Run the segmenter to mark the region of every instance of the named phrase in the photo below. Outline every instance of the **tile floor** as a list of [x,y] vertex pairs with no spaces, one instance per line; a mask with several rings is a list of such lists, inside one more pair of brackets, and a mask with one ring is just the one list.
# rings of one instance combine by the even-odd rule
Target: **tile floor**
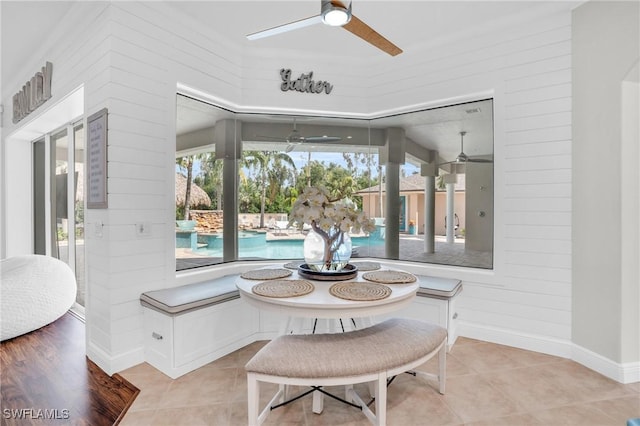
[[[388,424],[401,426],[420,425],[607,425],[624,426],[629,418],[640,417],[640,383],[622,385],[572,361],[547,355],[460,337],[448,356],[446,395],[439,395],[436,384],[406,374],[399,376],[390,386],[388,396]],[[247,421],[245,364],[266,342],[256,342],[175,380],[169,378],[144,362],[120,373],[142,391],[121,422],[121,426],[144,425],[245,425]],[[311,412],[311,395],[270,413],[265,425],[369,425],[368,420],[356,409],[325,397],[325,410],[320,416]],[[420,368],[426,371],[436,372],[437,357]],[[264,403],[272,396],[263,392]]]

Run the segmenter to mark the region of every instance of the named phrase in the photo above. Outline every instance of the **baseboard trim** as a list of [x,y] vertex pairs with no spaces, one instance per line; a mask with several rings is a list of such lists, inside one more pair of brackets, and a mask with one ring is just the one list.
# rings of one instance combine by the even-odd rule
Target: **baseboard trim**
[[110,376],[112,376],[116,373],[135,365],[139,364],[145,361],[144,348],[140,347],[114,357],[110,356],[104,351],[91,342],[89,342],[87,346],[87,357],[97,365]]
[[461,336],[470,338],[524,349],[570,359],[572,352],[572,343],[567,340],[509,330],[496,327],[479,325],[461,321],[458,326],[458,336]]
[[519,332],[491,326],[484,326],[460,321],[458,328],[458,335],[465,337],[519,348],[557,356],[570,359],[615,381],[625,384],[640,382],[640,362],[617,363],[603,356],[577,345],[570,341],[550,337]]
[[169,366],[165,366],[165,363],[161,361],[157,362],[151,357],[146,358],[146,362],[172,379],[176,379],[207,364],[223,357],[252,343],[256,341],[251,335],[228,344],[223,347],[216,350],[203,356],[176,367]]
[[607,377],[624,384],[634,383],[640,381],[640,362],[622,363],[617,363],[603,356],[578,345],[574,345],[571,359]]

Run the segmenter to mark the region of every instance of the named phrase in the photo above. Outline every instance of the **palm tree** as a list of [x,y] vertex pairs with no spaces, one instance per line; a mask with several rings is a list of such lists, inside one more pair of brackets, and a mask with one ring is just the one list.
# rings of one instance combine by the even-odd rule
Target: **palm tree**
[[190,208],[191,189],[193,169],[194,155],[189,156],[176,158],[176,164],[182,169],[186,169],[187,176],[185,198],[184,216],[184,220],[189,220]]
[[211,198],[216,200],[215,208],[218,210],[222,210],[222,204],[223,172],[223,162],[215,158],[215,155],[207,154],[206,155],[202,162],[203,184],[202,186],[209,194]]
[[[258,169],[258,178],[261,186],[260,209],[260,227],[264,229],[264,218],[266,201],[267,185],[269,174],[269,168],[272,164],[275,168],[282,165],[283,162],[289,165],[295,170],[296,167],[294,162],[288,154],[282,152],[272,151],[246,151],[244,154],[244,162],[249,167],[254,167]],[[281,180],[278,184],[282,184]]]

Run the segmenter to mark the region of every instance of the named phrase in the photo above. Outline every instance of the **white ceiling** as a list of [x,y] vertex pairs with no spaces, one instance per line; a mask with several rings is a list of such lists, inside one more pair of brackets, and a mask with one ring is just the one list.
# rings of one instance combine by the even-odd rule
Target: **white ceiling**
[[65,24],[63,18],[74,3],[70,1],[16,1],[0,0],[1,28],[1,59],[2,83],[6,82],[7,78],[20,71],[24,64],[29,62],[33,56],[41,49],[46,35],[51,33],[56,26]]
[[[483,1],[367,0],[352,0],[352,10],[354,15],[409,54],[418,47],[431,44],[436,44],[496,30],[499,26],[512,25],[543,15],[574,7],[579,2],[558,0],[552,1]],[[218,32],[235,44],[263,48],[299,50],[321,54],[342,55],[361,58],[387,55],[381,51],[343,29],[318,24],[250,42],[245,35],[317,15],[320,11],[321,0],[291,0],[287,1],[259,0],[254,1],[173,1],[167,3]]]
[[[450,1],[427,1],[353,0],[353,14],[404,50],[402,59],[410,62],[413,52],[423,47],[479,35],[506,25],[512,25],[552,13],[576,7],[582,1]],[[165,1],[166,5],[189,16],[234,44],[248,49],[253,48],[297,50],[327,55],[347,55],[352,58],[386,58],[386,54],[343,29],[330,27],[319,24],[255,41],[246,40],[247,34],[319,14],[321,0],[297,0],[283,1],[255,0],[215,1]],[[470,155],[486,155],[492,153],[493,135],[491,109],[486,107],[472,118],[463,111],[466,107],[438,110],[376,121],[372,126],[385,127],[403,126],[409,138],[430,149],[438,150],[442,158],[449,159],[459,153],[461,129],[470,132],[465,138],[465,152]],[[2,64],[3,82],[14,73],[41,48],[43,38],[59,25],[65,25],[64,17],[74,2],[70,1],[14,1],[0,0],[2,42]],[[219,113],[197,105],[178,107],[178,132],[184,132],[211,126]],[[243,121],[259,120],[254,116],[242,116]],[[343,120],[337,120],[332,124],[341,125]]]
[[[404,50],[403,56],[408,57],[417,48],[472,36],[491,31],[505,25],[511,26],[544,15],[574,8],[584,1],[555,0],[551,1],[529,0],[491,1],[367,0],[353,0],[353,14]],[[386,54],[343,29],[329,27],[319,24],[263,39],[250,41],[245,38],[247,34],[319,14],[320,0],[283,0],[179,1],[162,2],[199,22],[237,46],[312,51],[320,54],[345,55],[352,57],[384,57]],[[46,36],[57,26],[66,24],[63,18],[75,1],[19,1],[0,0],[2,44],[1,52],[3,77],[12,75],[40,49]]]

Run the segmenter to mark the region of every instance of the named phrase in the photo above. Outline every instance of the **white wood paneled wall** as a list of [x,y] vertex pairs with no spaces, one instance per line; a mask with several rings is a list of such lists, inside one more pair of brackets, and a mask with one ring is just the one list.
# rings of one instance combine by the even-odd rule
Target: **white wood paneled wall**
[[566,356],[570,356],[571,319],[571,14],[559,14],[508,30],[488,34],[425,52],[423,62],[402,64],[401,72],[389,65],[374,68],[381,71],[371,79],[369,91],[381,91],[384,95],[370,99],[373,110],[401,109],[405,106],[450,99],[454,100],[478,94],[492,93],[495,101],[495,242],[493,274],[439,271],[443,275],[465,277],[465,289],[459,305],[462,335],[493,340]]

